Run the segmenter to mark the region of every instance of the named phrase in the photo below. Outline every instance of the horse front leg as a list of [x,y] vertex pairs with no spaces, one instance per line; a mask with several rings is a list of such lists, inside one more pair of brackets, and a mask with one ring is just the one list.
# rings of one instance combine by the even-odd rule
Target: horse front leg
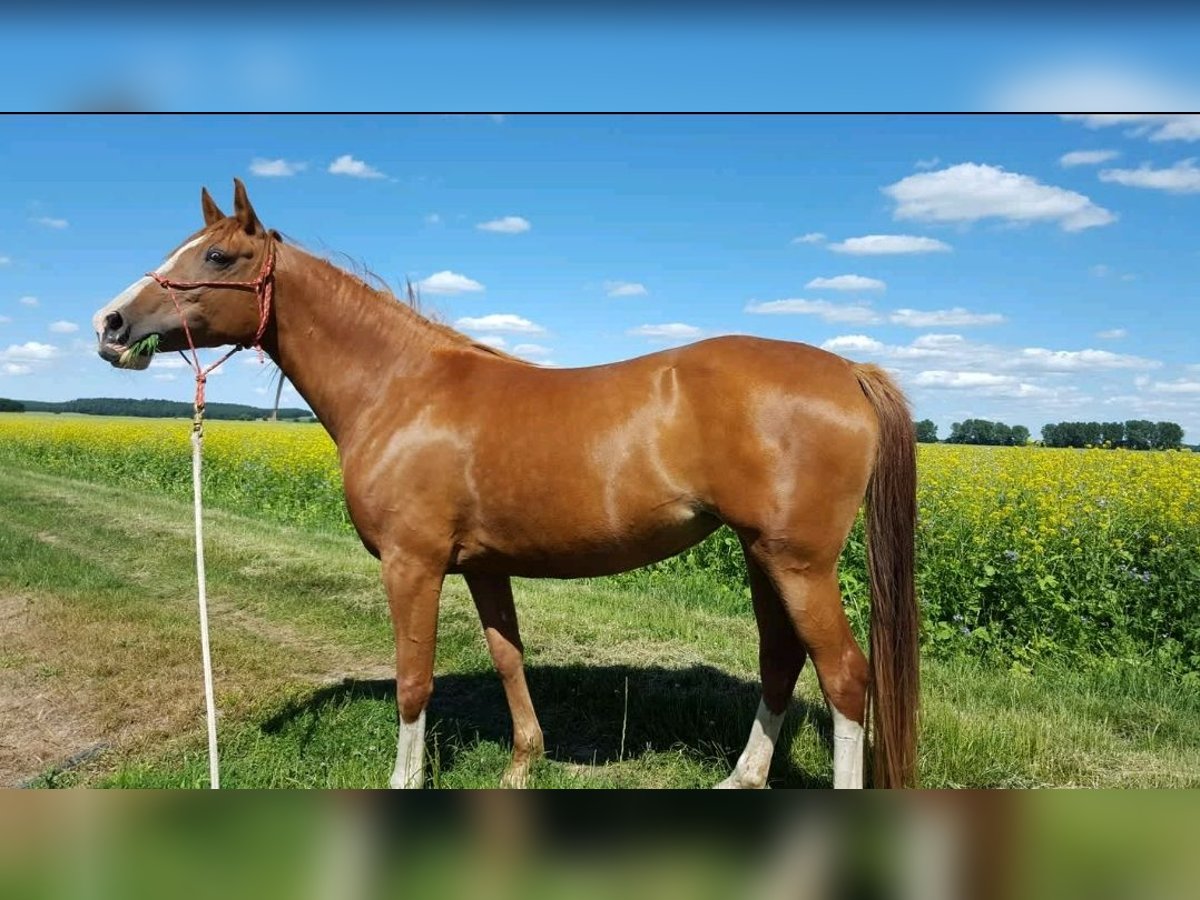
[[383,574],[394,632],[396,652],[396,695],[399,719],[396,762],[389,783],[391,788],[421,788],[424,782],[425,710],[433,688],[433,672],[439,603],[445,568],[406,556],[396,555],[384,558]]
[[503,684],[513,723],[513,758],[501,781],[502,787],[525,787],[531,764],[544,754],[543,736],[529,693],[523,666],[523,650],[511,588],[511,581],[507,576],[475,575],[468,574],[465,578],[479,614],[493,662]]

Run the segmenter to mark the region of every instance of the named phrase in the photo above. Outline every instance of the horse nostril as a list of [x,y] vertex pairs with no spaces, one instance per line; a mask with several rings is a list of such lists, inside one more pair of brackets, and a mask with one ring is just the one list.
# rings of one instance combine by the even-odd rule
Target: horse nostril
[[123,318],[120,313],[115,311],[108,314],[105,319],[105,328],[107,332],[116,332],[123,326]]

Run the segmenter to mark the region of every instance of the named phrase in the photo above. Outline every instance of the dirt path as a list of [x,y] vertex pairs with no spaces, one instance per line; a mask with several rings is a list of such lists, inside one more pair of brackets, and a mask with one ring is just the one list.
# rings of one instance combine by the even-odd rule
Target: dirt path
[[[18,786],[48,772],[83,766],[110,767],[101,759],[189,738],[203,731],[203,707],[194,588],[188,566],[171,565],[176,580],[169,579],[149,561],[186,558],[191,552],[190,511],[184,504],[146,501],[137,515],[112,519],[110,496],[74,490],[68,481],[0,473],[0,503],[7,513],[0,523],[0,787]],[[358,568],[359,561],[315,542],[306,546],[263,525],[223,521],[210,540],[214,556],[237,571],[262,566],[271,569],[221,585],[209,600],[219,717],[240,717],[270,697],[348,678],[384,678],[392,673],[391,654],[313,622],[292,622],[287,616],[306,607],[284,608],[265,583],[304,579],[314,569]],[[368,603],[369,597],[351,597],[346,603]]]

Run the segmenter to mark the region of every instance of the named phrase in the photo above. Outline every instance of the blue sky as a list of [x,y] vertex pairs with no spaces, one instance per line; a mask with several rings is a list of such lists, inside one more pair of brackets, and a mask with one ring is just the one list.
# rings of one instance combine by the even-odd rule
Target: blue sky
[[[571,367],[617,360],[704,336],[738,332],[807,342],[893,368],[914,401],[916,415],[934,419],[944,437],[952,421],[975,415],[1030,427],[1063,419],[1169,419],[1185,425],[1187,441],[1200,441],[1200,315],[1194,274],[1200,265],[1200,170],[1194,162],[1200,122],[1185,118],[1110,120],[1053,116],[812,116],[808,117],[441,115],[405,116],[6,116],[0,146],[0,395],[39,400],[108,395],[191,399],[188,372],[157,363],[144,373],[115,371],[95,356],[89,316],[200,225],[199,190],[205,184],[227,210],[235,174],[245,179],[260,217],[316,252],[344,252],[396,285],[411,276],[443,319],[531,358]],[[212,400],[268,404],[269,373],[236,357],[209,389]]]

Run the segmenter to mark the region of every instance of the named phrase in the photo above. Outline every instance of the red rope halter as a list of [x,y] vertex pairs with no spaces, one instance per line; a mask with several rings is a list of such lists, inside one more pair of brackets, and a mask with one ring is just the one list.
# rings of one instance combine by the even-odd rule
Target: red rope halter
[[245,347],[239,343],[207,367],[201,367],[193,338],[176,291],[186,291],[204,287],[227,288],[254,291],[259,313],[259,323],[251,344],[257,351],[261,363],[263,356],[261,341],[269,320],[273,298],[275,255],[273,246],[269,244],[259,276],[251,281],[205,281],[183,282],[173,281],[154,271],[146,273],[168,292],[180,317],[191,354],[191,360],[180,350],[180,355],[187,361],[194,371],[196,379],[195,414],[194,424],[198,430],[205,403],[205,385],[209,374],[234,354]]

